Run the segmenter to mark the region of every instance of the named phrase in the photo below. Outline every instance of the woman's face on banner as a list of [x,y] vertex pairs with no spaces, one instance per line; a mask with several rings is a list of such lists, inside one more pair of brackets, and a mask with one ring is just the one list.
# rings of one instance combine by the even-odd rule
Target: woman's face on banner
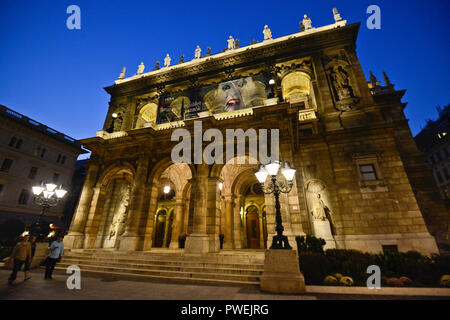
[[229,111],[238,110],[244,107],[244,102],[242,98],[241,91],[242,88],[245,84],[245,79],[238,79],[219,84],[218,96],[219,102],[224,108],[224,111]]

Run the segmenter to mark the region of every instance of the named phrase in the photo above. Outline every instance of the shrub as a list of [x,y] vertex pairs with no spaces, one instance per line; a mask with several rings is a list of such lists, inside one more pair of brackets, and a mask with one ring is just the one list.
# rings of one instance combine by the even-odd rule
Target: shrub
[[403,276],[398,279],[401,281],[403,285],[409,285],[413,282],[412,281],[410,278]]
[[398,278],[388,278],[386,282],[387,285],[394,286],[398,287],[403,286],[403,282]]
[[296,238],[297,246],[299,254],[302,252],[312,252],[323,253],[323,247],[326,243],[324,239],[313,237],[315,236],[306,235],[306,239],[304,236],[297,236]]
[[351,277],[345,276],[341,278],[339,282],[341,282],[339,283],[345,286],[352,286],[354,283],[353,279]]
[[0,224],[0,236],[3,241],[15,241],[25,230],[25,225],[21,220],[17,219],[9,219]]
[[440,279],[440,285],[446,287],[450,287],[450,275],[443,275]]
[[323,282],[325,284],[330,285],[334,285],[338,284],[339,280],[335,277],[330,275],[326,277],[325,278]]
[[334,274],[334,276],[339,282],[340,280],[343,276],[343,275],[339,273],[335,273],[337,274]]
[[306,284],[311,285],[317,285],[322,284],[323,279],[329,274],[329,270],[328,265],[327,258],[322,254],[314,252],[301,252],[299,255],[299,261],[300,269],[304,276]]

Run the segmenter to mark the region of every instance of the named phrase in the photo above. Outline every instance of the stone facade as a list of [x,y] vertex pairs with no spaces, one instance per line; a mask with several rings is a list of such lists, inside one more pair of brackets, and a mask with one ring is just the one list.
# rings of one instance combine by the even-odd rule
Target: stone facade
[[[428,175],[428,171],[421,171],[420,154],[415,145],[403,113],[404,103],[400,101],[405,91],[395,91],[392,86],[385,90],[371,91],[354,50],[359,24],[346,25],[346,21],[339,21],[334,24],[242,47],[119,80],[105,89],[112,97],[103,129],[95,137],[83,140],[82,144],[93,152],[78,206],[65,242],[67,248],[101,248],[110,219],[108,201],[118,201],[110,190],[119,179],[130,186],[123,233],[116,238],[114,248],[125,251],[148,250],[160,246],[177,249],[179,235],[187,234],[185,253],[210,253],[220,251],[220,235],[223,235],[223,249],[262,249],[269,246],[275,231],[275,208],[273,196],[261,194],[254,173],[259,166],[247,153],[245,164],[238,164],[232,160],[224,164],[176,164],[171,161],[171,151],[178,142],[171,141],[171,134],[178,128],[185,129],[194,137],[195,122],[201,121],[203,132],[214,127],[225,135],[225,129],[279,129],[279,151],[281,160],[290,162],[296,170],[292,191],[280,197],[284,231],[295,250],[295,236],[317,233],[318,224],[314,224],[313,212],[323,212],[323,221],[329,221],[330,240],[334,247],[379,252],[386,246],[397,246],[399,251],[416,250],[429,255],[438,251],[435,240],[430,233],[448,220],[442,205],[421,196],[414,185]],[[197,119],[175,118],[160,122],[160,97],[265,73],[271,77],[272,94],[265,96],[250,108],[220,113],[211,112],[214,108],[198,113]],[[422,195],[434,190],[428,185],[421,191]],[[173,109],[175,116],[181,113]]]

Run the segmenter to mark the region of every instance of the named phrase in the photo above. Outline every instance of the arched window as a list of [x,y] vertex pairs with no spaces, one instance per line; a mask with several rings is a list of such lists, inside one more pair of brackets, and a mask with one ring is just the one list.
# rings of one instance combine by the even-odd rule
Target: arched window
[[15,145],[17,138],[16,137],[12,137],[9,143],[9,146],[12,147]]
[[299,71],[294,71],[285,76],[281,82],[283,99],[289,101],[293,97],[307,96],[310,95],[311,89],[311,79],[309,75],[303,72]]

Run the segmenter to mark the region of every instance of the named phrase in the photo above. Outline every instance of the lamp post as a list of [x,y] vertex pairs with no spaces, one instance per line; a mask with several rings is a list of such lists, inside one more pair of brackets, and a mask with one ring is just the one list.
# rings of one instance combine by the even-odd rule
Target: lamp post
[[49,208],[56,206],[65,195],[66,195],[67,191],[62,188],[62,185],[58,188],[56,184],[50,183],[44,184],[37,186],[33,186],[32,191],[34,196],[34,200],[37,204],[41,206],[42,208],[37,225],[37,229],[36,231],[38,239],[41,237],[42,227],[42,220]]
[[[281,170],[284,180],[277,176],[279,172],[281,165],[280,161],[273,161],[265,165],[260,165],[259,171],[255,173],[257,178],[260,183],[265,194],[274,194],[275,199],[276,219],[276,225],[275,229],[277,233],[274,237],[270,249],[293,249],[289,244],[288,239],[283,233],[284,228],[282,224],[282,220],[279,197],[281,193],[288,193],[291,191],[293,184],[293,180],[296,170],[291,168],[287,161]],[[270,174],[270,180],[266,186],[265,182],[268,176]]]

